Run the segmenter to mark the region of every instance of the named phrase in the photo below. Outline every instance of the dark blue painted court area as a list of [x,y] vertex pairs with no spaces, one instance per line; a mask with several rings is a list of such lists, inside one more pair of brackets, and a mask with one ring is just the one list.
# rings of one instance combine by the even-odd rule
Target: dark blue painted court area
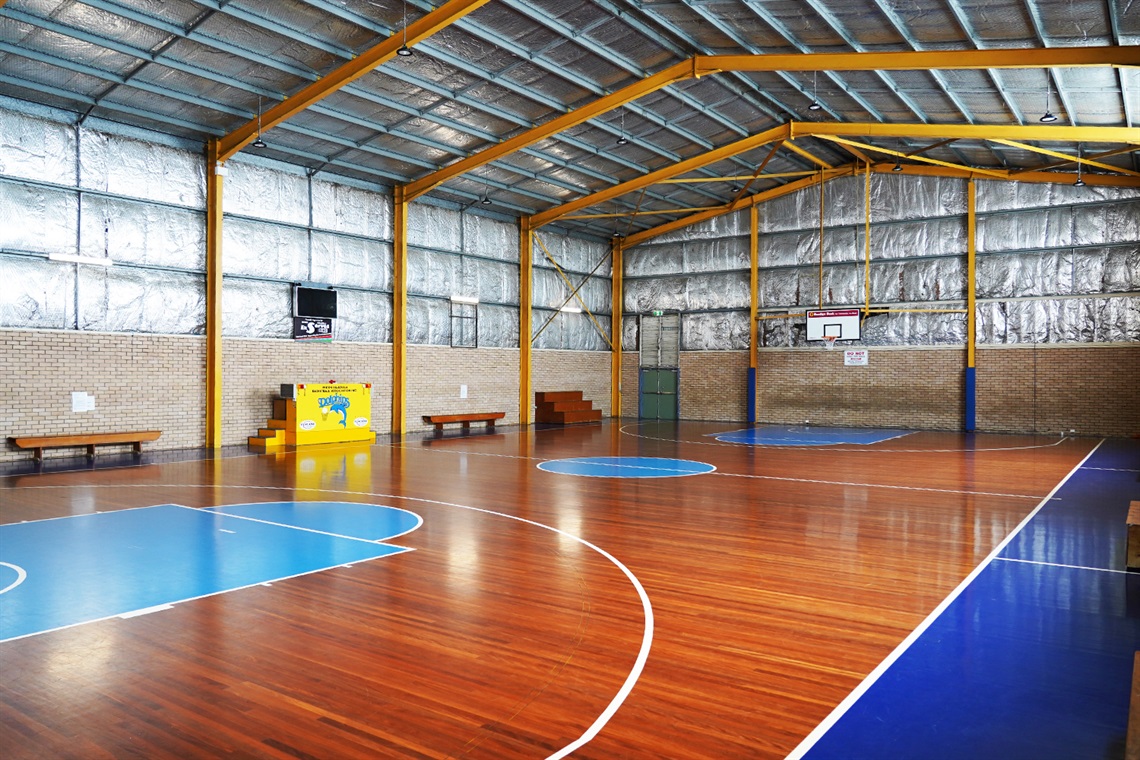
[[537,467],[541,470],[554,473],[591,477],[630,478],[653,478],[676,477],[704,474],[715,471],[715,466],[697,461],[647,457],[582,457],[541,462]]
[[376,543],[417,528],[421,519],[413,513],[384,506],[334,502],[272,502],[203,510],[167,505],[0,526],[0,589],[15,582],[20,567],[27,576],[0,597],[0,641],[75,625],[402,552],[407,549]]
[[924,632],[802,757],[810,760],[892,758],[998,758],[1005,760],[1053,758],[1104,760],[1123,757],[1134,652],[1140,647],[1140,574],[1124,572],[1124,520],[1130,500],[1140,498],[1140,441],[1107,441]]
[[755,427],[723,433],[710,434],[719,441],[760,446],[822,446],[847,444],[856,445],[869,445],[909,435],[910,431],[894,429],[852,428],[801,426],[784,426],[774,425]]

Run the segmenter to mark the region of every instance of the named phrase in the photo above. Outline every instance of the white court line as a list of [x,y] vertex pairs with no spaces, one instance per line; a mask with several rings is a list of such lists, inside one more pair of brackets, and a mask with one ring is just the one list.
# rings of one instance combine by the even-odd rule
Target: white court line
[[1072,477],[1106,440],[1102,438],[1096,445],[1037,505],[949,595],[831,712],[786,758],[786,760],[800,760],[843,716],[863,695],[933,623],[958,597],[1036,515],[1061,487]]
[[1088,467],[1087,470],[1105,471],[1116,472],[1122,472],[1133,473],[1140,472],[1138,469],[1118,468],[1096,467]]
[[[802,438],[783,438],[771,437],[767,440],[780,441],[800,441],[801,445],[776,443],[754,442],[744,442],[724,441],[724,436],[764,429],[758,426],[723,432],[703,434],[707,437],[715,437],[719,441],[727,443],[739,443],[756,446],[777,446],[783,448],[817,448],[821,446],[855,445],[862,446],[873,445],[915,434],[916,431],[902,431],[895,435],[869,442],[849,441],[821,441],[817,443],[805,443]],[[786,432],[793,433],[804,433],[804,428],[785,428]]]
[[1063,568],[1123,574],[1128,575],[1133,575],[1131,571],[1108,568],[1101,568],[1040,561],[1015,558],[996,557],[995,561],[1013,562],[1018,563]]
[[[279,523],[264,519],[234,514],[228,512],[220,511],[231,507],[252,506],[263,504],[272,504],[291,503],[287,502],[275,501],[277,502],[246,502],[213,507],[196,508],[179,505],[173,505],[189,509],[271,525],[290,528],[328,536],[360,541],[368,543],[381,543],[411,533],[423,525],[423,518],[416,513],[400,508],[383,505],[365,504],[361,502],[326,502],[332,504],[348,504],[362,506],[371,506],[403,512],[414,516],[417,522],[413,527],[392,536],[380,539],[368,539],[309,528],[286,523]],[[317,502],[290,502],[294,503],[319,503]]]
[[27,576],[27,572],[21,567],[11,563],[0,561],[0,566],[4,566],[13,569],[17,574],[17,579],[7,586],[0,590],[0,595],[12,590],[24,582]]
[[1014,494],[948,489],[882,484],[835,481],[799,478],[720,472],[716,472],[721,476],[770,480],[790,482],[797,482],[830,485],[834,485],[914,491],[958,494],[967,495],[1035,499],[1040,498],[1035,495]]

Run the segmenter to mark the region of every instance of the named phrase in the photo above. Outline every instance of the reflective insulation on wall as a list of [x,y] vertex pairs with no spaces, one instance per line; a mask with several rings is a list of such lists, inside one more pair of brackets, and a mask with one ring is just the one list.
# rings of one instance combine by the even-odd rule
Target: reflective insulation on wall
[[105,332],[184,334],[205,334],[205,278],[199,273],[152,270],[130,267],[116,267],[78,266],[78,329]]
[[292,337],[292,289],[288,283],[227,278],[223,286],[222,308],[223,312],[222,333],[225,337],[273,338],[287,339]]
[[978,326],[979,342],[990,344],[1016,344],[1086,342],[1140,342],[1140,297],[1116,297],[1110,298],[1034,299],[1030,300],[992,302],[978,305]]
[[599,351],[610,350],[607,340],[611,327],[611,318],[607,315],[595,315],[595,319],[605,333],[605,338],[586,313],[558,312],[536,307],[533,311],[532,331],[539,336],[533,341],[532,346],[537,349],[562,349]]
[[27,179],[40,182],[74,187],[76,180],[76,128],[68,123],[0,107],[0,176],[16,179]]
[[[542,330],[533,343],[534,349],[609,350],[607,341],[612,311],[612,264],[611,247],[607,243],[578,239],[541,230],[535,236],[533,251],[532,286],[532,336]],[[601,335],[586,310],[590,312],[606,332],[606,338]],[[554,311],[564,305],[569,309],[583,309],[583,313]]]
[[51,329],[71,329],[75,327],[75,299],[74,297],[78,265],[51,261],[42,258],[0,254],[0,268],[5,274],[5,284],[0,290],[0,327],[17,327]]
[[357,342],[392,343],[392,299],[389,293],[352,289],[340,289],[337,294],[338,306],[338,316],[334,323],[334,340],[338,341]]

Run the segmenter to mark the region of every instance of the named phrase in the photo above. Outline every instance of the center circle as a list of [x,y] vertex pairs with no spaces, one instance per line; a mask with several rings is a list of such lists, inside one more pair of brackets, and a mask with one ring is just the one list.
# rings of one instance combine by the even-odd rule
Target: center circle
[[710,464],[688,460],[648,457],[581,457],[546,461],[537,465],[538,469],[548,472],[588,477],[645,478],[680,477],[703,474],[715,471],[716,467]]

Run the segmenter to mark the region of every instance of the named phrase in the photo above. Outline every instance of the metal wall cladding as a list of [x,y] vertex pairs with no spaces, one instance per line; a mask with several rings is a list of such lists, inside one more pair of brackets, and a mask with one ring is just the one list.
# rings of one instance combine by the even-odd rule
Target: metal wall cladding
[[732,213],[719,216],[665,234],[654,239],[654,244],[662,244],[689,241],[703,241],[711,239],[743,236],[746,240],[750,233],[749,211],[738,211]]
[[74,186],[76,182],[76,131],[73,126],[7,109],[0,107],[0,175],[22,178],[68,186]]
[[545,254],[547,251],[561,269],[583,273],[594,272],[595,277],[610,277],[612,273],[612,262],[610,258],[610,246],[605,243],[584,240],[563,235],[541,231],[536,234],[533,249],[533,266],[551,266]]
[[1140,342],[1140,298],[1132,297],[1064,299],[1005,301],[980,304],[978,308],[978,334],[980,343],[999,344],[1024,344],[1082,342]]
[[[535,349],[557,349],[601,351],[610,349],[608,343],[588,315],[584,313],[553,312],[536,308],[534,313],[535,333],[539,329],[543,330],[533,344]],[[608,337],[610,329],[610,317],[596,314],[595,318]]]
[[1076,187],[1065,184],[1048,184],[995,181],[979,181],[977,185],[977,213],[1014,209],[1038,208],[1105,201],[1119,201],[1140,198],[1140,188],[1095,186]]
[[[102,191],[121,196],[137,198],[201,209],[205,206],[205,163],[202,155],[161,144],[107,133],[82,130],[79,147],[80,183],[83,188]],[[241,165],[232,161],[230,166],[236,167]]]
[[358,235],[391,242],[393,227],[392,201],[390,196],[379,192],[313,178],[311,183],[313,227],[321,229]]
[[478,346],[483,347],[517,348],[519,344],[519,322],[517,309],[486,304],[479,304],[478,309]]
[[683,244],[679,243],[663,244],[641,245],[624,252],[624,274],[626,278],[645,276],[677,274],[683,270],[684,262]]
[[[966,180],[940,177],[922,177],[892,174],[876,174],[871,177],[871,221],[928,219],[937,217],[964,216],[967,212],[967,194],[968,184]],[[858,214],[858,220],[862,221],[864,215]],[[863,197],[860,191],[859,200]]]
[[298,171],[286,171],[250,161],[234,159],[226,163],[229,170],[223,182],[223,212],[298,225],[307,225],[309,221],[309,197],[308,178]]
[[639,347],[639,324],[638,317],[634,316],[624,316],[622,319],[622,350],[629,352],[637,351]]
[[205,280],[200,274],[117,267],[110,268],[83,266],[79,268],[78,295],[78,323],[81,330],[133,333],[205,334]]
[[84,195],[82,201],[80,251],[83,255],[101,258],[107,255],[114,261],[194,270],[200,272],[205,271],[205,217],[202,211],[124,200],[98,195]]
[[519,232],[516,225],[472,214],[463,214],[463,233],[464,249],[466,253],[515,263],[519,262]]
[[[556,270],[535,267],[532,276],[532,297],[534,306],[556,309],[565,304],[569,306],[580,306],[578,299],[570,297],[573,287],[569,287]],[[574,288],[581,284],[576,294],[591,312],[598,314],[609,314],[612,310],[612,285],[610,280],[591,278],[582,283],[584,275],[570,273],[567,275]]]
[[[966,313],[951,313],[911,312],[900,311],[895,313],[870,315],[861,325],[861,340],[850,344],[845,341],[843,345],[889,346],[922,345],[964,345],[966,337]],[[916,303],[908,306],[917,309],[927,308],[928,304]],[[955,304],[942,304],[937,308],[954,308]]]
[[75,326],[74,296],[77,265],[49,261],[39,258],[8,256],[0,254],[0,269],[5,273],[5,286],[0,289],[0,327],[67,329]]
[[461,212],[421,203],[410,203],[408,207],[407,229],[409,246],[414,246],[456,252],[463,251],[462,241],[463,231]]
[[311,281],[309,274],[309,247],[307,230],[270,223],[233,218],[227,218],[223,226],[223,269],[226,274],[238,274],[291,281]]
[[74,191],[57,190],[29,185],[23,185],[7,180],[0,179],[0,215],[5,221],[0,227],[0,248],[46,253],[57,252],[75,254],[77,250],[78,197]]
[[222,331],[224,337],[278,338],[284,339],[292,337],[292,292],[289,283],[268,282],[227,278],[223,281],[222,296]]
[[460,292],[457,288],[460,280],[460,259],[454,255],[437,251],[414,248],[408,248],[408,292],[420,295],[431,295],[447,298]]
[[481,302],[519,305],[519,270],[516,264],[494,261],[466,256],[462,258],[460,277],[457,286],[460,294],[477,296]]
[[450,345],[450,301],[446,300],[409,296],[407,303],[408,342],[412,344],[425,345]]
[[345,289],[338,291],[338,315],[334,323],[334,339],[338,341],[381,343],[392,343],[392,308],[391,295],[382,293]]
[[688,311],[707,309],[734,308],[748,308],[750,300],[750,286],[748,272],[732,272],[710,275],[696,275],[630,280],[624,282],[625,311],[642,313],[658,309]]
[[311,235],[312,281],[334,286],[343,286],[388,291],[392,290],[392,252],[390,243],[367,238],[346,236],[314,231]]
[[694,351],[699,350],[748,350],[750,340],[748,312],[726,312],[694,313],[682,315],[682,350]]

